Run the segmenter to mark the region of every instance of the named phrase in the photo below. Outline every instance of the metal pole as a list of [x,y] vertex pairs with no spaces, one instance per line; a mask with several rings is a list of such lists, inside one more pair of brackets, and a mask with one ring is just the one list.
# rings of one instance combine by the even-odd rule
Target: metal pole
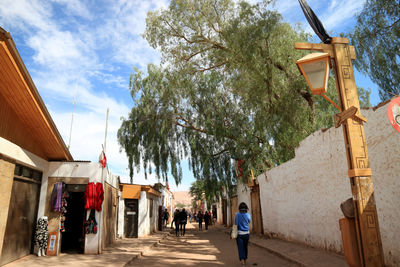
[[110,108],[107,108],[106,117],[106,123],[105,134],[104,143],[104,147],[103,148],[105,154],[106,151],[106,141],[107,135],[108,125],[109,109]]
[[[103,225],[102,220],[103,222],[103,214],[104,210],[102,207],[102,209],[99,216],[99,225],[98,229],[99,231],[98,252],[101,253],[102,251],[102,236],[103,228],[102,230]],[[105,132],[104,145],[102,146],[104,154],[105,157],[106,147],[106,143],[108,124],[109,108],[107,108],[106,117],[106,125]],[[103,187],[104,195],[106,192],[104,185],[104,169],[102,166],[101,171],[101,183]]]
[[76,101],[75,102],[75,98],[74,96],[73,104],[73,108],[71,120],[70,131],[68,145],[68,150],[70,149],[71,139],[72,131],[73,121],[74,113],[74,109]]

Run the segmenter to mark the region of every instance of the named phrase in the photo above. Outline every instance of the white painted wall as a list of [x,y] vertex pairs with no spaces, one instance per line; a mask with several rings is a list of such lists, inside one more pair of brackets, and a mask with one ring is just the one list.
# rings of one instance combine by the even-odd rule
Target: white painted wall
[[[251,210],[251,189],[246,185],[241,182],[238,182],[237,187],[237,193],[238,201],[238,205],[242,202],[246,203],[249,209],[250,212]],[[237,206],[236,208],[238,208]]]
[[[340,207],[341,202],[351,197],[342,129],[332,128],[325,132],[318,131],[303,140],[297,149],[295,158],[257,177],[260,187],[261,206],[265,233],[335,251],[342,252],[342,243],[338,220],[343,217]],[[400,211],[399,207],[400,199],[400,181],[399,177],[400,169],[400,134],[393,129],[389,123],[386,114],[387,105],[375,110],[362,110],[363,115],[369,119],[365,126],[365,130],[372,172],[382,240],[386,263],[390,266],[400,266]]]
[[125,206],[125,202],[123,198],[122,197],[122,193],[119,189],[118,192],[118,197],[119,195],[118,202],[118,213],[117,230],[117,234],[118,238],[123,238],[124,232],[124,220],[125,212],[124,214]]
[[45,172],[48,168],[48,162],[44,159],[43,159],[11,142],[1,137],[0,138],[0,153],[4,154],[4,155],[9,157],[15,159],[17,163],[21,164],[40,171]]
[[217,206],[217,222],[218,224],[222,224],[223,222],[222,204],[222,199],[220,196],[217,203],[216,202]]
[[138,202],[139,207],[137,208],[139,209],[138,214],[139,212],[138,221],[138,237],[144,236],[149,234],[150,233],[149,226],[150,222],[149,221],[149,210],[148,203],[145,191],[141,191],[140,198]]

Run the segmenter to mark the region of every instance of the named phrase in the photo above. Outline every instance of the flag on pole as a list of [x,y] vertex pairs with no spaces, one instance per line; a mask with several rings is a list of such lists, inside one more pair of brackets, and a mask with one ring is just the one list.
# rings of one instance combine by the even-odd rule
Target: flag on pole
[[103,169],[104,168],[105,168],[107,163],[107,159],[105,154],[103,149],[99,157],[99,162]]

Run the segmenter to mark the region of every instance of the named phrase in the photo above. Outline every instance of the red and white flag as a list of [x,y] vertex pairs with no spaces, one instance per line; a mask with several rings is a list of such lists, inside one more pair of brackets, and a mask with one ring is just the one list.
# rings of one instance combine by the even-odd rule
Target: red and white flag
[[100,155],[99,158],[99,162],[103,169],[104,168],[105,168],[107,163],[107,159],[105,154],[104,151],[105,150],[103,150]]

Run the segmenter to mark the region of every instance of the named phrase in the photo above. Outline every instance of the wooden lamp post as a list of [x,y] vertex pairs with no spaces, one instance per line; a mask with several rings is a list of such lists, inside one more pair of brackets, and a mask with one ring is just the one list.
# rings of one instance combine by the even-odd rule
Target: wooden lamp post
[[[295,49],[319,51],[328,54],[330,63],[335,73],[337,92],[340,107],[323,94],[326,92],[327,81],[326,76],[327,70],[318,72],[326,74],[321,78],[316,78],[310,79],[309,74],[311,70],[314,77],[318,71],[316,67],[318,61],[323,61],[319,66],[327,66],[325,57],[319,56],[312,56],[313,60],[308,60],[304,58],[296,62],[300,70],[305,77],[313,92],[323,96],[338,108],[339,113],[334,116],[335,124],[336,128],[342,125],[343,132],[348,165],[348,177],[349,175],[355,213],[355,223],[359,257],[361,266],[384,266],[384,257],[380,233],[371,172],[363,123],[367,121],[361,114],[357,89],[355,82],[352,62],[356,57],[354,47],[349,45],[349,40],[346,38],[331,38],[326,32],[321,22],[308,5],[306,0],[299,0],[300,5],[306,18],[316,34],[323,42],[323,44],[295,43]],[[321,85],[315,84],[315,91],[310,84],[311,80],[318,81],[325,80],[324,88],[317,88]],[[307,64],[315,64],[312,66],[307,66]]]
[[[309,56],[304,58],[296,62],[310,87],[315,94],[324,95],[326,88],[327,81],[326,76],[329,69],[321,70],[317,70],[317,65],[326,68],[327,57],[332,65],[335,73],[339,103],[339,113],[334,116],[336,128],[342,125],[348,164],[348,171],[355,210],[356,218],[356,230],[361,266],[384,266],[383,252],[376,208],[372,178],[372,173],[370,167],[363,124],[367,120],[361,115],[358,95],[354,77],[352,62],[355,58],[355,52],[354,47],[349,45],[348,39],[344,38],[331,38],[330,44],[295,43],[295,49],[321,51],[325,55]],[[321,87],[321,81],[326,82]],[[315,86],[311,85],[313,79]],[[320,77],[315,76],[319,73]]]

